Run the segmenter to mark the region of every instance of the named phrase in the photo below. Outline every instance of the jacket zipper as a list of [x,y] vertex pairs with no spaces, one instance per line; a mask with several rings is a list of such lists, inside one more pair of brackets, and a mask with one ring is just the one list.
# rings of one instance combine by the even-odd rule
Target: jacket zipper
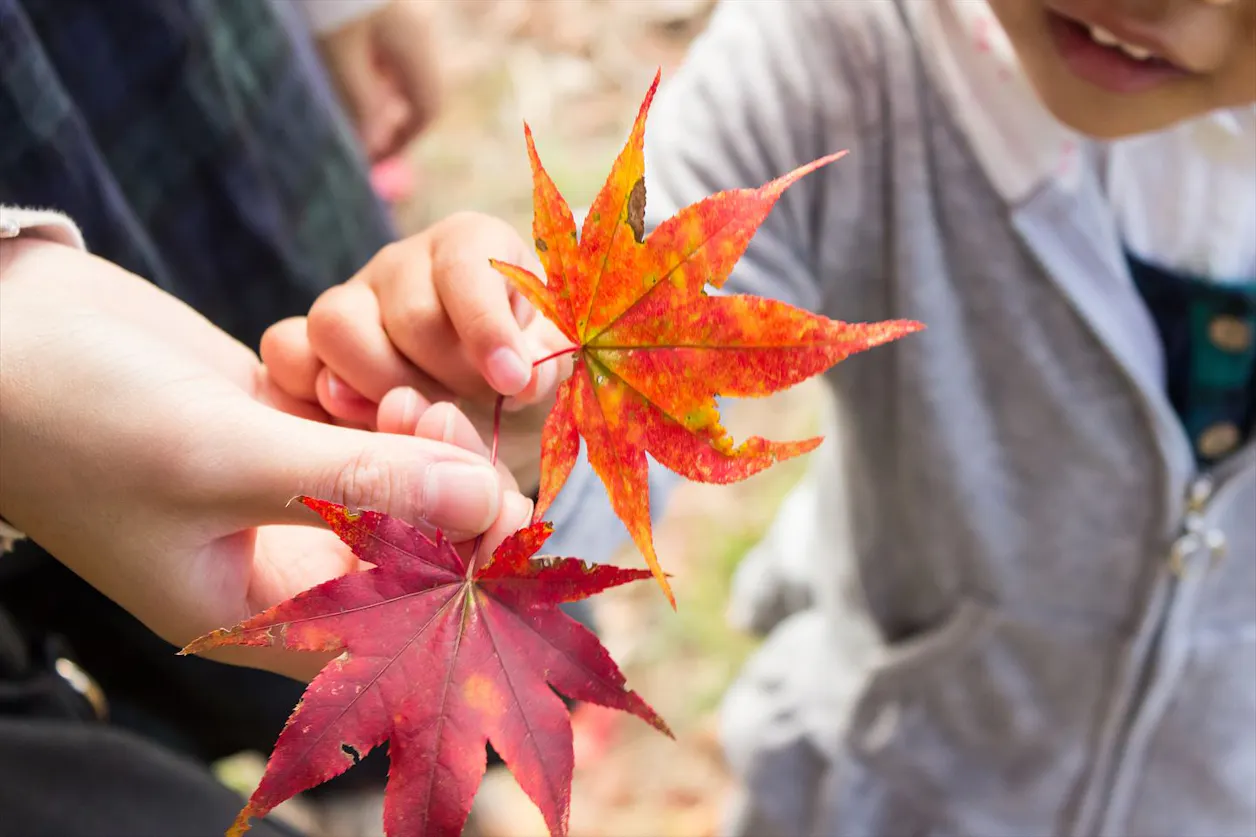
[[[1184,575],[1190,570],[1189,562],[1203,550],[1207,550],[1213,564],[1223,556],[1226,544],[1224,532],[1206,528],[1205,516],[1215,493],[1215,481],[1210,475],[1202,475],[1193,480],[1188,489],[1179,534],[1169,549],[1166,562],[1169,575],[1166,581],[1167,588],[1163,603],[1157,615],[1150,642],[1134,687],[1128,718],[1136,720],[1154,681],[1167,624],[1175,611]],[[1132,724],[1127,722],[1124,732],[1127,736]]]
[[1224,533],[1219,530],[1206,528],[1205,515],[1215,496],[1215,481],[1210,475],[1204,475],[1195,480],[1188,491],[1181,532],[1169,551],[1168,564],[1172,577],[1173,588],[1170,593],[1170,603],[1178,583],[1187,570],[1186,562],[1193,555],[1205,549],[1214,563],[1224,556],[1226,541]]
[[1191,569],[1191,562],[1206,555],[1212,567],[1225,558],[1227,544],[1224,531],[1208,527],[1206,517],[1210,508],[1228,493],[1235,480],[1225,480],[1218,491],[1215,472],[1198,476],[1188,486],[1179,534],[1170,546],[1166,560],[1168,572],[1167,587],[1156,616],[1151,638],[1139,664],[1139,670],[1121,728],[1117,755],[1106,777],[1106,798],[1094,823],[1097,833],[1106,833],[1114,814],[1127,814],[1112,810],[1112,804],[1118,801],[1121,781],[1128,768],[1131,738],[1142,718],[1150,695],[1155,687],[1160,668],[1166,631],[1176,611],[1184,578]]

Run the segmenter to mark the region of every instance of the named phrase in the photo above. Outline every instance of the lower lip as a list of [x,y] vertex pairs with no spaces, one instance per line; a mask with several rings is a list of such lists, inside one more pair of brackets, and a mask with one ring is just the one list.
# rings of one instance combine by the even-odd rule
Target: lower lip
[[1048,12],[1052,38],[1065,64],[1074,74],[1096,86],[1116,94],[1132,95],[1146,92],[1188,75],[1186,71],[1161,59],[1152,58],[1145,61],[1139,61],[1123,53],[1120,49],[1103,46],[1093,40],[1087,27],[1055,13]]

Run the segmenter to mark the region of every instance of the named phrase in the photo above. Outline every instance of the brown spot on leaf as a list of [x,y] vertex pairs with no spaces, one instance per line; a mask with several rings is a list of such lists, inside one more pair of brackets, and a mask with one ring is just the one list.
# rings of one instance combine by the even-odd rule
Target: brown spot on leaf
[[637,243],[642,243],[644,239],[644,217],[646,198],[646,191],[644,178],[640,178],[633,186],[629,196],[627,204],[626,221],[632,230]]
[[539,252],[544,253],[548,251],[548,246],[543,238],[536,238],[534,243],[536,248]]

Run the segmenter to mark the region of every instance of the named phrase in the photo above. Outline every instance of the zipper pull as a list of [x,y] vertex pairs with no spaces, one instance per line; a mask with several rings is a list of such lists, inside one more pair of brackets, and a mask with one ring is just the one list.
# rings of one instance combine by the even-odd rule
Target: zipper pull
[[1201,515],[1205,510],[1208,502],[1212,497],[1214,486],[1212,478],[1208,476],[1201,476],[1192,482],[1187,493],[1187,519],[1189,520],[1191,515]]
[[1210,477],[1203,476],[1193,482],[1187,492],[1187,500],[1182,532],[1170,549],[1168,560],[1169,571],[1179,579],[1185,574],[1187,558],[1206,548],[1210,557],[1210,568],[1215,567],[1225,555],[1227,544],[1224,532],[1219,529],[1209,529],[1205,527],[1204,515],[1207,505],[1213,494],[1214,484]]

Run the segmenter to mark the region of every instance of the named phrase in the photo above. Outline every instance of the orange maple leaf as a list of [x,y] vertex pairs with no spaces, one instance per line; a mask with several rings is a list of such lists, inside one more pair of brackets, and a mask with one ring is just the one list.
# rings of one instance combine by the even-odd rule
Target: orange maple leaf
[[675,600],[652,545],[646,455],[692,481],[728,483],[744,479],[772,465],[816,448],[821,438],[779,443],[753,436],[737,446],[720,422],[716,396],[758,397],[780,391],[821,372],[850,355],[921,329],[920,323],[902,320],[857,324],[837,322],[778,301],[747,295],[710,296],[704,286],[720,287],[781,194],[799,178],[844,156],[845,152],[828,155],[757,188],[723,191],[681,210],[645,236],[644,134],[647,114],[660,80],[656,73],[625,146],[585,218],[579,238],[570,208],[541,164],[528,125],[524,129],[534,177],[534,239],[547,280],[520,267],[493,260],[492,265],[573,342],[574,374],[561,384],[542,433],[541,485],[535,514],[538,521],[564,485],[578,456],[580,436],[585,440],[589,462],[604,484],[611,502],[674,608]]

